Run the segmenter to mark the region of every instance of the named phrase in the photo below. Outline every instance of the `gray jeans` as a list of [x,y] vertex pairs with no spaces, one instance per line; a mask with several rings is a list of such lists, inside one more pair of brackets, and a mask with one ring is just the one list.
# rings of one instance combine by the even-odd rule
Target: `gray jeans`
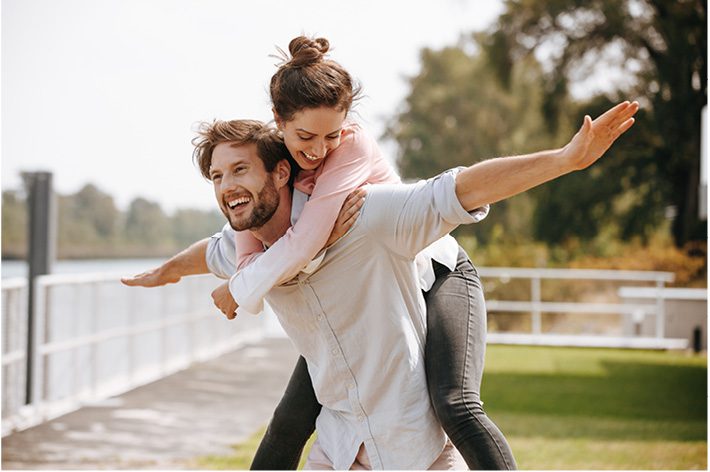
[[[425,358],[428,387],[434,409],[443,428],[470,468],[480,470],[511,470],[517,468],[512,452],[503,434],[484,412],[480,396],[480,389],[484,363],[486,331],[486,310],[480,279],[466,253],[461,248],[454,272],[434,261],[436,280],[430,291],[424,293],[427,309],[427,335]],[[252,470],[295,470],[307,441],[315,429],[315,421],[321,408],[316,399],[304,359],[300,357],[284,394],[265,433],[251,466]]]

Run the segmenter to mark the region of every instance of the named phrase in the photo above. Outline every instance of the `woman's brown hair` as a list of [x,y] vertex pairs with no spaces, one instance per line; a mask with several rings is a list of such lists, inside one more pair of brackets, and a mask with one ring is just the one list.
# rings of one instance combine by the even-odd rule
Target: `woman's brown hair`
[[290,121],[294,114],[304,109],[324,107],[334,108],[339,111],[349,111],[354,101],[358,99],[361,91],[360,84],[356,84],[348,72],[338,63],[325,57],[330,48],[328,40],[324,38],[311,39],[302,35],[293,39],[289,44],[290,59],[282,50],[285,61],[273,76],[270,83],[270,94],[274,110],[281,120]]

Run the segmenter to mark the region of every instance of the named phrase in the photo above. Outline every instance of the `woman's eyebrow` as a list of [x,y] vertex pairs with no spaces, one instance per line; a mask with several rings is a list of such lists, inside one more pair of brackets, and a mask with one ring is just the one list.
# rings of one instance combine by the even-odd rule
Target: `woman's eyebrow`
[[[301,128],[297,128],[296,131],[302,132],[313,136],[316,136],[317,134],[306,130]],[[342,128],[338,128],[338,129],[329,133],[326,133],[326,136],[338,133],[342,130]]]

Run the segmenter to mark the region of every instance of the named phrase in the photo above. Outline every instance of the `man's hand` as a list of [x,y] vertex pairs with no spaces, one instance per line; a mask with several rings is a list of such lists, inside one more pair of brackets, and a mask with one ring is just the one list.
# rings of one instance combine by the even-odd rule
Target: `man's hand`
[[215,305],[229,320],[236,318],[236,311],[238,307],[230,292],[228,283],[223,283],[212,292],[212,298]]
[[639,110],[639,103],[624,101],[593,120],[586,114],[582,127],[562,150],[562,158],[568,160],[573,169],[578,170],[588,167],[598,160],[610,147],[616,139],[629,129],[634,123],[633,115]]
[[348,232],[357,219],[365,199],[366,194],[366,190],[362,188],[358,188],[349,194],[342,206],[334,227],[328,240],[325,247],[329,247]]
[[121,278],[121,282],[127,286],[156,287],[172,283],[176,283],[181,280],[181,276],[169,270],[164,263],[164,265],[144,272],[131,277],[125,277]]
[[202,274],[209,272],[206,262],[206,252],[209,241],[208,237],[193,244],[184,250],[174,256],[158,267],[134,276],[121,278],[122,283],[129,286],[150,287],[156,287],[179,282],[183,276]]

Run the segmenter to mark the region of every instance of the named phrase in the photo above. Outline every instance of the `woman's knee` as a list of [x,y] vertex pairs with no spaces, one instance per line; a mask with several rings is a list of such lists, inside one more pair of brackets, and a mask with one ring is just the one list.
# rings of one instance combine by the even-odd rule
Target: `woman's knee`
[[445,430],[471,420],[472,416],[481,415],[485,415],[479,393],[460,389],[448,389],[436,388],[430,391],[430,395],[433,407],[436,415]]

